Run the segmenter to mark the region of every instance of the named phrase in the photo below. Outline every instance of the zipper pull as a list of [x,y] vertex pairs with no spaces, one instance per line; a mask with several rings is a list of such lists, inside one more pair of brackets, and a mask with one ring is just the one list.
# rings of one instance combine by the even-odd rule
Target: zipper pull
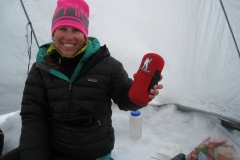
[[100,120],[95,121],[99,124],[100,127],[101,125],[101,124]]
[[59,64],[61,64],[61,58],[59,58]]
[[71,83],[69,86],[69,90],[71,91],[72,87]]

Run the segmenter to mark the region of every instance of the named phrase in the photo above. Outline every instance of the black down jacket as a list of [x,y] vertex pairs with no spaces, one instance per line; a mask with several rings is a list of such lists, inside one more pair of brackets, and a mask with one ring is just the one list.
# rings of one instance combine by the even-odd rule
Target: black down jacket
[[[53,154],[79,160],[92,159],[106,155],[114,148],[114,131],[111,118],[112,114],[111,106],[112,102],[116,103],[121,110],[136,110],[142,107],[134,105],[128,98],[128,94],[132,81],[128,76],[121,63],[111,56],[106,46],[103,46],[95,53],[88,58],[84,63],[80,71],[72,82],[60,73],[50,68],[42,61],[34,63],[26,81],[23,95],[21,112],[22,122],[22,130],[20,140],[20,146],[21,150],[20,159],[27,160],[47,160]],[[41,47],[46,50],[49,46],[48,45]]]

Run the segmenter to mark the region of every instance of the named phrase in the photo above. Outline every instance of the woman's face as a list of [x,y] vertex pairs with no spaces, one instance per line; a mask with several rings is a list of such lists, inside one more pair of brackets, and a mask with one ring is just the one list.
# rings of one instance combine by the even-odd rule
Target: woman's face
[[56,29],[54,33],[53,38],[55,45],[55,46],[63,55],[68,56],[72,56],[76,54],[83,46],[85,42],[85,38],[83,33],[78,29],[74,27],[66,26],[61,26]]

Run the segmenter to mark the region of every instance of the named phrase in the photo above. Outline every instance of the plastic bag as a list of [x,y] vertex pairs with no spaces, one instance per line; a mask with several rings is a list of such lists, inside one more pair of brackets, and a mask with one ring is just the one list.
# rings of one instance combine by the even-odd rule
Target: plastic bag
[[187,157],[188,160],[240,160],[240,142],[230,133],[224,127],[219,124],[216,125],[216,126],[207,139],[206,139],[195,148]]

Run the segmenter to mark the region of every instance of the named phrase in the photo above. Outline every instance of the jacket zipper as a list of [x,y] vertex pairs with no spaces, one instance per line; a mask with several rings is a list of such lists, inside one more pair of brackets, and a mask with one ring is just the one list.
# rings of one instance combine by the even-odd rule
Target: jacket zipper
[[72,92],[72,84],[69,84],[69,113],[71,113],[75,114],[73,106]]

